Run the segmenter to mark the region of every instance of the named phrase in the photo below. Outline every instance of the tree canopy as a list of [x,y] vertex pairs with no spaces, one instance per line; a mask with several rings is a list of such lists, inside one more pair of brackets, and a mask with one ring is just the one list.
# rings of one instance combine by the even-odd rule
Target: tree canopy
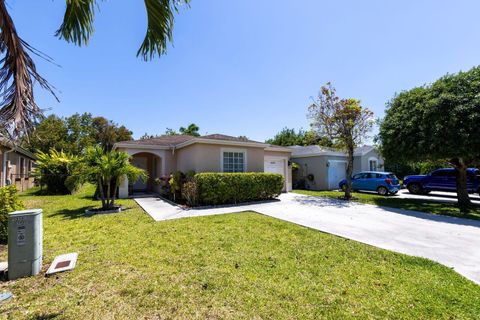
[[[387,161],[405,163],[419,161],[446,161],[459,170],[461,178],[467,166],[477,163],[480,158],[480,67],[476,67],[466,72],[460,72],[456,74],[448,74],[431,84],[415,88],[398,94],[388,103],[385,116],[380,125],[379,138],[382,152]],[[464,192],[462,187],[457,179],[457,192]],[[464,203],[469,201],[459,195],[459,202]]]
[[192,123],[186,127],[180,127],[178,131],[171,128],[166,128],[166,129],[164,134],[151,135],[147,133],[146,133],[139,138],[141,139],[151,139],[161,137],[167,135],[167,136],[172,135],[187,135],[196,136],[196,137],[200,136],[199,130],[200,130],[199,126],[194,123]]
[[332,141],[328,137],[322,136],[317,135],[313,130],[305,131],[303,129],[299,129],[298,132],[293,128],[292,129],[285,127],[272,138],[267,140],[265,142],[273,145],[286,146],[292,146],[297,145],[302,146],[315,145],[319,145],[328,147],[332,147],[333,145]]
[[200,136],[199,132],[200,128],[194,122],[187,127],[180,127],[179,130],[181,134],[186,135],[196,136]]
[[311,120],[311,126],[319,136],[326,136],[330,138],[336,146],[342,148],[347,154],[347,161],[346,173],[347,181],[345,190],[345,199],[351,199],[351,181],[353,166],[354,148],[360,145],[372,128],[373,124],[373,113],[368,109],[362,106],[360,100],[350,98],[342,99],[336,95],[336,91],[330,82],[321,87],[318,97],[314,101],[309,108],[309,117]]
[[33,151],[41,151],[47,153],[52,149],[61,150],[71,154],[77,155],[82,153],[89,147],[98,145],[107,150],[111,150],[115,142],[132,140],[132,132],[122,125],[118,125],[112,121],[100,116],[94,117],[91,113],[77,114],[64,118],[54,115],[50,115],[40,122],[34,134],[29,141],[26,147]]

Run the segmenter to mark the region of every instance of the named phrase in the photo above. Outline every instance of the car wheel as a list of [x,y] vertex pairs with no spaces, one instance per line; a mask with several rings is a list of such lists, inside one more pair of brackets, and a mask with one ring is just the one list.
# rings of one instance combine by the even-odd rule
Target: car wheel
[[388,191],[387,188],[386,188],[382,186],[380,186],[379,188],[378,186],[377,192],[379,195],[384,196],[388,195]]
[[344,184],[341,186],[341,190],[344,192],[345,192],[347,187],[346,188],[346,184]]
[[409,184],[407,187],[408,191],[413,194],[421,194],[422,192],[422,188],[419,184],[415,183],[413,184]]

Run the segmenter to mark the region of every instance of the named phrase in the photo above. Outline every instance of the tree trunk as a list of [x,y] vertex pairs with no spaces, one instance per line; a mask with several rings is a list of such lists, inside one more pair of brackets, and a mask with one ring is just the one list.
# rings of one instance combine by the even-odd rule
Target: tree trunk
[[110,201],[111,195],[111,182],[109,178],[107,188],[107,210],[110,209],[111,209],[111,205]]
[[458,205],[464,207],[469,206],[471,203],[468,192],[467,187],[467,169],[468,167],[462,157],[451,161],[451,163],[455,166],[456,172],[456,179],[457,197]]
[[98,178],[98,187],[100,191],[100,196],[102,204],[102,209],[104,209],[106,208],[105,199],[105,195],[103,187],[102,179],[100,178]]
[[110,207],[111,206],[112,209],[114,206],[115,199],[116,197],[116,193],[117,185],[114,181],[113,186],[113,193],[111,203]]
[[353,159],[354,149],[353,145],[349,145],[347,149],[347,158],[346,179],[347,181],[344,195],[345,199],[351,199],[352,197],[351,193],[352,189],[352,181],[353,163]]

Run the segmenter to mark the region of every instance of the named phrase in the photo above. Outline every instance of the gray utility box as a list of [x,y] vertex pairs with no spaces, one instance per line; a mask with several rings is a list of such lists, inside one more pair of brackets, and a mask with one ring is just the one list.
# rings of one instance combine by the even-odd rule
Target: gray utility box
[[40,272],[42,265],[42,240],[43,236],[42,215],[42,209],[33,209],[31,210],[17,211],[13,212],[8,215],[8,276],[9,280],[35,275]]

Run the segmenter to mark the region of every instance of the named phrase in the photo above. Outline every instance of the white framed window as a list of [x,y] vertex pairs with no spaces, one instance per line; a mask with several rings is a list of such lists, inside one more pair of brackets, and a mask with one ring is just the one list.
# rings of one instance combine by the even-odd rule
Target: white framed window
[[221,163],[223,172],[246,172],[246,151],[241,149],[221,149]]

